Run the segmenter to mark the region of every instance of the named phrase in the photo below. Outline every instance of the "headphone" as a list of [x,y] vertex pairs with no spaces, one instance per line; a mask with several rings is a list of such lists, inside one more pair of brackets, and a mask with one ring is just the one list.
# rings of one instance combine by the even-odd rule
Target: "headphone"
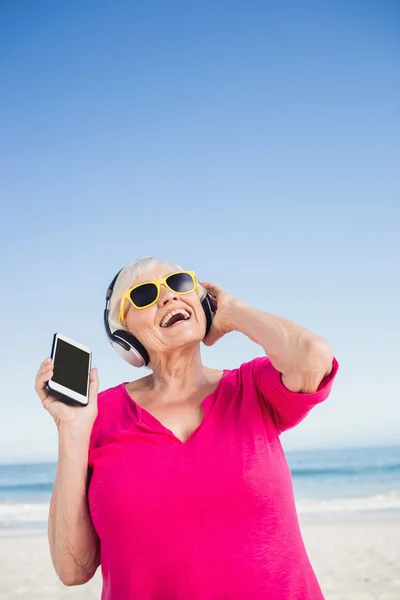
[[[147,366],[149,362],[149,357],[148,353],[144,347],[136,337],[130,333],[122,329],[111,332],[109,321],[109,309],[110,301],[116,281],[122,269],[121,269],[114,278],[107,289],[106,296],[106,301],[104,313],[104,323],[107,336],[113,348],[126,362],[135,367],[140,367]],[[216,311],[216,302],[208,292],[201,302],[206,318],[206,331],[205,336],[207,335],[211,327],[212,320]]]

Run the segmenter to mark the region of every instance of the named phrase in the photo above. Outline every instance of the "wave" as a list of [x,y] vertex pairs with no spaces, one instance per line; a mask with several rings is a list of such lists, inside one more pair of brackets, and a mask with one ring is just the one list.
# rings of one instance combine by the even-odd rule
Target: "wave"
[[291,471],[292,476],[296,478],[306,478],[326,476],[339,477],[353,475],[375,474],[400,472],[400,464],[391,464],[393,465],[371,466],[366,466],[362,467],[358,466],[350,467],[331,467],[311,468],[313,467],[305,468],[292,468]]
[[348,512],[354,512],[388,510],[400,510],[400,490],[393,490],[389,492],[372,496],[361,497],[318,500],[301,500],[296,503],[299,514],[312,513],[325,513]]
[[54,483],[48,483],[44,482],[42,483],[21,483],[9,484],[0,486],[0,492],[10,492],[8,491],[17,492],[52,492]]
[[49,509],[49,503],[43,503],[32,504],[26,503],[0,503],[0,529],[15,526],[22,524],[29,524],[33,523],[40,524],[46,524],[48,519]]

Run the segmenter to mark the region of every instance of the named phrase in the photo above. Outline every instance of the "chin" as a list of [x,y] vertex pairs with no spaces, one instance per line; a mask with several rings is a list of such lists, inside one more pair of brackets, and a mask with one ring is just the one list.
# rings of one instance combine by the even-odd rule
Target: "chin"
[[199,344],[203,339],[205,334],[201,334],[201,332],[186,331],[182,334],[171,339],[171,345],[177,346],[186,345],[195,345]]

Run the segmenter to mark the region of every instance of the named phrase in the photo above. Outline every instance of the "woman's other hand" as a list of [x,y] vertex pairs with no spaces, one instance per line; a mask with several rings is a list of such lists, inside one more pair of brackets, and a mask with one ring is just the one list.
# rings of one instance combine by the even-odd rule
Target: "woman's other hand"
[[60,396],[55,394],[54,395],[47,390],[46,383],[53,375],[53,362],[51,358],[46,358],[40,366],[35,379],[35,390],[41,401],[43,406],[50,414],[54,420],[58,429],[63,426],[70,426],[84,432],[90,432],[97,414],[97,399],[99,384],[97,368],[91,369],[89,383],[89,400],[87,406],[72,406],[65,404],[60,400]]
[[215,315],[209,332],[203,341],[206,346],[212,346],[222,337],[226,334],[234,330],[232,315],[232,312],[236,301],[229,293],[220,286],[216,284],[207,282],[199,282],[215,300],[217,307]]

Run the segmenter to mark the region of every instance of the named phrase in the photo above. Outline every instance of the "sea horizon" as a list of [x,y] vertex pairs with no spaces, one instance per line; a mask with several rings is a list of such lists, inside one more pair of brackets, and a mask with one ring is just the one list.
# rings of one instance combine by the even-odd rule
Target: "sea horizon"
[[[303,453],[346,451],[390,449],[400,449],[400,444],[390,443],[386,444],[378,443],[376,444],[362,444],[353,446],[349,445],[337,446],[323,446],[303,448],[291,448],[287,449],[283,448],[286,456],[292,454]],[[13,457],[0,457],[0,466],[23,465],[39,464],[46,465],[57,464],[57,458],[42,455],[32,456],[34,457],[22,456],[17,456]]]

